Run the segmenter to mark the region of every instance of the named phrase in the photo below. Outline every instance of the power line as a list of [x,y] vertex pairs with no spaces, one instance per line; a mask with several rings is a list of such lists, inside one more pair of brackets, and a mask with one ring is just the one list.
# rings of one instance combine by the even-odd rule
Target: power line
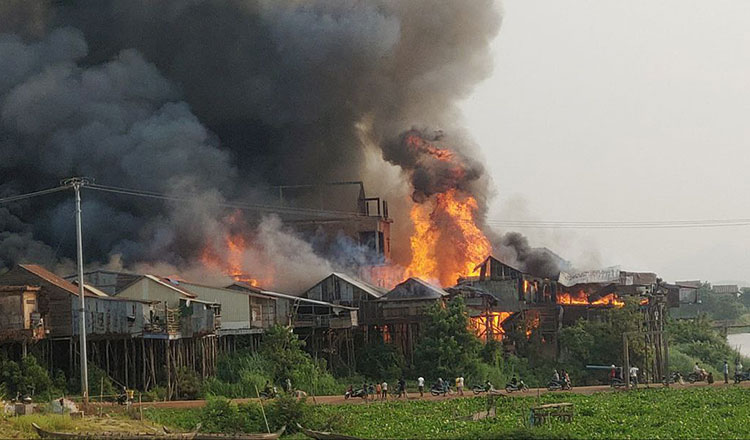
[[69,189],[69,186],[60,186],[56,187],[38,191],[2,198],[0,198],[0,204],[12,202],[43,195],[57,192]]
[[[294,214],[301,214],[330,217],[333,216],[340,216],[356,218],[363,217],[362,214],[346,211],[323,210],[317,209],[294,207],[233,202],[208,202],[209,205],[238,209],[242,210]],[[179,195],[173,195],[151,191],[93,184],[88,184],[85,188],[111,193],[179,202],[192,202],[196,201],[195,197]]]
[[492,226],[517,228],[526,229],[634,229],[683,229],[735,227],[750,226],[750,220],[742,219],[715,220],[703,221],[683,221],[637,222],[630,223],[622,222],[606,222],[590,223],[586,222],[576,223],[572,222],[568,223],[564,222],[530,222],[493,220],[485,220],[485,223]]

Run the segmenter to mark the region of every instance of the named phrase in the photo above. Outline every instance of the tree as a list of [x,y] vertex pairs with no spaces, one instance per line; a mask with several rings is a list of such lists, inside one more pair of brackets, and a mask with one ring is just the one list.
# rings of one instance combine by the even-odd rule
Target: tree
[[[623,308],[606,310],[598,320],[589,320],[581,319],[574,324],[561,330],[559,339],[562,351],[560,358],[561,366],[567,369],[576,382],[586,382],[592,379],[590,372],[586,368],[586,364],[601,365],[623,365],[623,333],[637,331],[641,328],[643,317],[639,311],[637,302],[629,300]],[[643,337],[634,337],[629,339],[629,348],[630,364],[643,368],[646,357],[646,345]]]
[[263,337],[259,351],[262,357],[269,361],[270,365],[274,368],[273,375],[276,382],[281,383],[287,378],[291,376],[292,371],[296,366],[307,363],[311,361],[309,357],[303,350],[305,342],[300,340],[292,331],[281,325],[275,325],[267,330]]
[[464,303],[462,297],[456,297],[445,306],[437,304],[430,308],[425,319],[422,336],[415,349],[415,366],[418,374],[424,375],[434,379],[438,377],[449,378],[461,375],[468,376],[476,371],[481,343],[477,337],[468,330],[468,320]]
[[367,343],[360,343],[356,352],[356,362],[357,372],[369,378],[377,379],[386,378],[397,378],[402,372],[405,361],[403,356],[399,350],[392,344],[384,342],[381,336],[378,334],[373,336],[373,339]]

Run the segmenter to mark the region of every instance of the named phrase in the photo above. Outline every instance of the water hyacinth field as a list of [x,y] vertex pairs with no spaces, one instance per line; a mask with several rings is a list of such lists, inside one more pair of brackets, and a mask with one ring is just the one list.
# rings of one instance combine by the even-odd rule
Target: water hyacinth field
[[[434,401],[402,401],[356,405],[305,405],[293,410],[295,420],[311,429],[329,429],[344,434],[367,438],[598,438],[750,438],[750,389],[730,387],[685,389],[647,389],[630,392],[602,393],[588,395],[578,395],[562,393],[520,397],[496,397],[497,417],[478,421],[467,421],[461,419],[487,408],[487,399],[483,397]],[[154,422],[188,430],[199,422],[213,421],[209,424],[215,432],[266,431],[256,403],[237,406],[224,401],[201,409],[148,409],[147,416]],[[572,402],[575,406],[575,417],[571,423],[555,422],[536,427],[529,426],[529,410],[532,406],[555,402]],[[283,409],[269,407],[271,429],[291,421]],[[303,438],[298,433],[286,437]]]

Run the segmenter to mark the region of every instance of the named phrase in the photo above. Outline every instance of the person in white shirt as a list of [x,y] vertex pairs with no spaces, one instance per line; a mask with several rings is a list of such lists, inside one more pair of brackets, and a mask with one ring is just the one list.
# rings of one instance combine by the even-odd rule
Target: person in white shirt
[[425,380],[421,375],[417,380],[418,389],[420,394],[420,397],[423,397],[424,393],[424,386]]
[[388,385],[387,382],[384,381],[381,385],[382,392],[382,396],[381,397],[383,400],[387,400],[387,389]]
[[459,376],[457,380],[457,384],[458,394],[462,396],[464,395],[463,391],[464,385],[464,378],[463,376]]
[[638,384],[638,373],[639,369],[635,366],[632,366],[629,371],[631,386],[637,388]]

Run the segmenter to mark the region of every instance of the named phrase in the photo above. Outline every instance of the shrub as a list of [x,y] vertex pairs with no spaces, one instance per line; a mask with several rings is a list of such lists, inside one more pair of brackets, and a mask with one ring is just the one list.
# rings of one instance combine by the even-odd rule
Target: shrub
[[201,381],[196,372],[186,367],[183,367],[178,370],[176,380],[177,384],[177,394],[180,399],[195,399],[199,397],[201,393]]
[[282,426],[286,426],[288,431],[292,432],[296,431],[296,423],[300,423],[301,425],[305,425],[304,421],[307,411],[306,399],[297,399],[290,395],[285,394],[275,399],[267,408],[267,415],[269,424],[273,430],[281,429]]
[[211,433],[229,433],[240,432],[244,429],[244,424],[237,407],[228,400],[223,398],[209,398],[205,405],[202,409],[199,418],[202,425],[202,430]]
[[397,377],[402,374],[405,362],[403,355],[393,344],[385,343],[380,335],[376,334],[371,342],[359,344],[355,354],[356,360],[356,368],[358,372],[366,377],[376,380],[385,377]]

